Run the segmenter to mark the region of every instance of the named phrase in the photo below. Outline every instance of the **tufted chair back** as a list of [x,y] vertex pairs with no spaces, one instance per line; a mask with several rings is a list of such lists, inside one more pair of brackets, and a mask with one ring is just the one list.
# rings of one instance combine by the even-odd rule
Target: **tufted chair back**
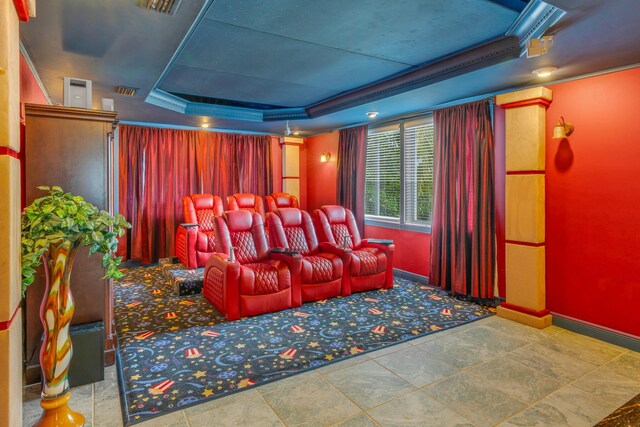
[[246,193],[239,193],[227,197],[228,211],[245,210],[258,213],[262,217],[263,221],[265,217],[265,212],[262,197],[254,194]]
[[354,249],[360,247],[362,241],[352,211],[341,206],[335,205],[326,205],[313,212],[320,241],[324,242],[328,242],[342,246],[344,241],[344,236],[350,235],[351,237],[348,241],[348,247]]
[[297,197],[288,193],[284,193],[273,193],[265,198],[267,207],[267,212],[273,212],[277,209],[284,208],[299,208],[299,203]]
[[183,197],[182,199],[184,218],[186,223],[198,224],[200,230],[204,232],[213,231],[214,227],[213,221],[214,217],[221,215],[223,212],[223,205],[222,200],[220,197],[209,194],[191,194],[193,195]]
[[262,218],[258,213],[252,212],[245,210],[238,210],[234,211],[226,211],[220,216],[215,218],[214,222],[217,236],[216,248],[218,251],[230,255],[230,246],[233,246],[236,259],[240,264],[246,264],[262,261],[268,254],[269,250],[264,229]]
[[267,222],[271,233],[271,242],[273,247],[285,247],[297,252],[304,256],[310,255],[318,252],[318,240],[316,235],[311,217],[308,213],[296,208],[281,208],[269,214]]

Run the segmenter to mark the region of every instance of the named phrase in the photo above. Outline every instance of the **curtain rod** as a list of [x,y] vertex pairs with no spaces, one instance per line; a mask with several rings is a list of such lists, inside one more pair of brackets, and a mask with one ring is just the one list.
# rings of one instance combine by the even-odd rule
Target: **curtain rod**
[[382,125],[405,118],[410,118],[429,114],[436,110],[484,99],[489,99],[495,101],[495,96],[501,94],[542,86],[555,85],[582,79],[623,71],[640,67],[640,63],[637,62],[632,64],[612,68],[556,80],[547,81],[517,88],[508,88],[473,97],[466,98],[435,105],[432,108],[421,110],[408,116],[403,116],[399,115],[383,121],[377,122],[361,122],[341,127],[324,133],[350,128],[366,124],[375,125]]
[[216,128],[204,128],[197,126],[166,124],[121,120],[119,124],[133,125],[147,127],[159,128],[166,129],[189,130],[193,130],[213,132],[239,134],[258,135],[279,136],[279,135],[271,133],[266,132],[250,131]]
[[434,111],[450,107],[483,100],[487,99],[492,105],[495,101],[495,96],[491,95],[484,95],[462,99],[445,103],[439,104],[431,108],[413,112],[408,115],[399,115],[393,116],[384,120],[368,122],[362,122],[345,126],[334,130],[337,131],[351,128],[367,124],[369,126],[381,126],[393,123],[402,120],[410,120],[416,118],[432,116]]

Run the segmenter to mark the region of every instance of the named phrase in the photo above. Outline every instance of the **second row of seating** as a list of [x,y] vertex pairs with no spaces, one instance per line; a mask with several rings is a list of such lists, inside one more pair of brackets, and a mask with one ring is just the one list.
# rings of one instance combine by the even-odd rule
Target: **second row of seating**
[[330,205],[314,211],[313,218],[306,212],[296,208],[282,208],[268,214],[266,228],[271,236],[268,240],[261,214],[242,210],[226,211],[210,219],[214,230],[215,252],[208,257],[204,271],[203,294],[221,313],[231,320],[300,306],[302,302],[314,301],[374,289],[393,287],[393,256],[395,248],[391,242],[374,242],[367,239],[361,239],[352,212],[340,206]]

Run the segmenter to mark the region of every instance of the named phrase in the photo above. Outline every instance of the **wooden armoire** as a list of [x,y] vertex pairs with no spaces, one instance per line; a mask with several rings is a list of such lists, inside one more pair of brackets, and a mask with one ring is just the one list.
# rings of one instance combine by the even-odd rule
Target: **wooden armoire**
[[[115,159],[113,134],[117,121],[116,112],[44,105],[26,104],[25,111],[23,180],[24,178],[25,206],[45,194],[38,186],[61,186],[64,191],[79,195],[99,208],[114,213],[114,166]],[[77,253],[71,275],[71,287],[75,302],[75,312],[71,325],[95,324],[104,323],[104,360],[106,365],[113,365],[115,358],[115,334],[113,316],[113,296],[111,280],[103,279],[104,271],[101,265],[102,254],[98,253],[88,258],[88,248],[83,247]],[[28,289],[24,307],[26,383],[31,384],[40,381],[39,352],[43,330],[39,315],[39,310],[44,291],[44,272],[41,266],[35,280]],[[83,357],[74,352],[74,357]]]

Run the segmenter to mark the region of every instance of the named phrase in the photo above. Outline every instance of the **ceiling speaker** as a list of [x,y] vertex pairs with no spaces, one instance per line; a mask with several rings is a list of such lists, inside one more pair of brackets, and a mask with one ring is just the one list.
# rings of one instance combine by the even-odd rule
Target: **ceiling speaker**
[[544,36],[540,38],[532,38],[527,41],[527,57],[529,58],[539,56],[547,53],[549,49],[553,46],[553,36]]

